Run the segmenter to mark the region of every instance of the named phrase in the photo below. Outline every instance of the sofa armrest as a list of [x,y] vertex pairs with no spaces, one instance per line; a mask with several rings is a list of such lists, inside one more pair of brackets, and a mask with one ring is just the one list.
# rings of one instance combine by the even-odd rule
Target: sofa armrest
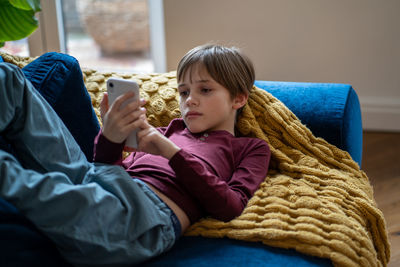
[[267,91],[284,103],[313,133],[315,136],[324,138],[325,140],[343,150],[347,151],[351,156],[361,167],[362,155],[362,128],[361,111],[358,97],[351,85],[330,83],[309,83],[287,82],[256,81],[255,85],[260,88]]

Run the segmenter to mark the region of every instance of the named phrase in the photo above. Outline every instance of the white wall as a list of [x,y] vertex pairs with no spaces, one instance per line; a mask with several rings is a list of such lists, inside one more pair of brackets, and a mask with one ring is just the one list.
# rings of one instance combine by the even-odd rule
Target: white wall
[[363,124],[365,129],[392,130],[400,131],[400,1],[396,0],[301,0],[199,0],[164,0],[165,33],[166,43],[167,70],[175,70],[180,58],[192,47],[211,41],[215,41],[239,46],[252,58],[256,69],[256,79],[263,80],[308,82],[324,82],[347,83],[353,85],[359,96],[363,114]]

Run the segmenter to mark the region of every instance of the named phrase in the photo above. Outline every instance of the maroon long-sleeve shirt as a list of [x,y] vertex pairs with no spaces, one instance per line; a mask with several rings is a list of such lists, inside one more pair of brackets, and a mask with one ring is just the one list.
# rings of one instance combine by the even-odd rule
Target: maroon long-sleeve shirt
[[216,131],[193,134],[186,128],[182,119],[175,119],[166,127],[157,129],[182,149],[169,160],[160,156],[139,152],[133,153],[123,160],[122,155],[124,144],[118,144],[110,141],[100,133],[95,140],[94,161],[99,162],[122,165],[132,177],[140,179],[152,185],[172,200],[185,211],[192,224],[202,216],[209,215],[219,220],[228,221],[241,214],[248,201],[265,177],[269,166],[270,154],[269,146],[262,140],[254,138],[236,137],[226,131]]

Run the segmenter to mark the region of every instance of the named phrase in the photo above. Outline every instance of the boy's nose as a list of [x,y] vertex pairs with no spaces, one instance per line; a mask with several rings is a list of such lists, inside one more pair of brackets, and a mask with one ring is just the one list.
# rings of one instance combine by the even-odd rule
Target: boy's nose
[[190,106],[196,105],[198,104],[198,100],[191,94],[190,94],[187,99],[186,102],[187,105]]

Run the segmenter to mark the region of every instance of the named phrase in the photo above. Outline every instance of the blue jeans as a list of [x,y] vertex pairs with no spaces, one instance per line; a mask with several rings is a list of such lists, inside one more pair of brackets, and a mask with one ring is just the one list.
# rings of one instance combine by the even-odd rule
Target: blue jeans
[[90,97],[86,89],[83,80],[83,76],[79,64],[75,58],[61,53],[50,52],[43,55],[24,67],[22,70],[26,77],[54,109],[57,114],[62,120],[90,162],[93,158],[93,141],[100,129],[96,115],[93,109]]
[[[93,160],[93,142],[95,137],[100,130],[100,126],[92,106],[91,100],[83,81],[83,76],[78,61],[74,58],[65,54],[50,52],[41,56],[25,66],[22,70],[26,77],[51,106],[67,127],[85,155],[89,162]],[[13,148],[0,137],[0,149],[6,150],[13,153]]]
[[36,91],[18,67],[7,63],[0,63],[0,135],[15,148],[15,156],[0,149],[0,196],[14,205],[57,245],[60,252],[67,261],[76,265],[108,265],[113,266],[140,263],[171,248],[176,239],[173,225],[171,221],[172,211],[142,182],[132,179],[121,167],[90,163],[64,124],[44,98]]

